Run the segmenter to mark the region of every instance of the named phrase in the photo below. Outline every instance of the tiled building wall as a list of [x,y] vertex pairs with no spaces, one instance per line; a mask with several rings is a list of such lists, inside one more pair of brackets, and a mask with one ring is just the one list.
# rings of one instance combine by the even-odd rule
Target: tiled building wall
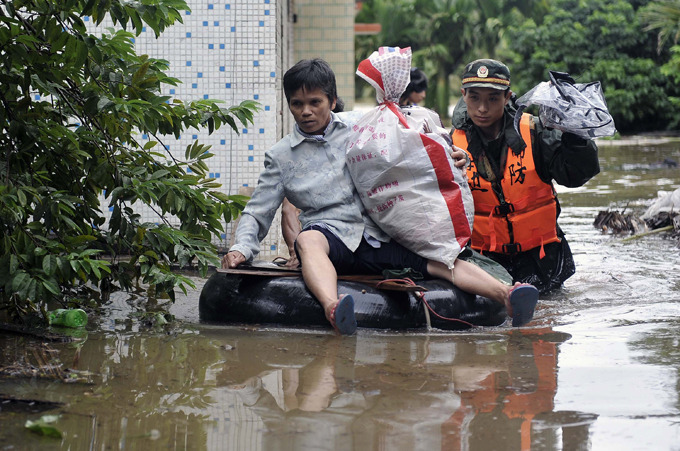
[[[280,94],[281,76],[290,64],[292,26],[287,2],[271,0],[187,0],[190,10],[182,12],[182,22],[169,27],[157,40],[151,28],[147,28],[134,40],[137,53],[168,60],[170,64],[169,74],[181,80],[183,84],[163,87],[163,93],[187,102],[199,99],[215,99],[224,101],[226,106],[236,105],[244,100],[254,100],[260,103],[261,111],[255,115],[254,123],[246,127],[239,124],[239,135],[226,125],[210,135],[206,130],[188,130],[178,139],[168,136],[163,139],[169,152],[179,158],[184,158],[184,148],[196,140],[212,146],[211,151],[215,156],[207,161],[211,176],[223,185],[221,190],[228,194],[237,194],[246,188],[255,186],[264,161],[264,152],[283,136],[282,106]],[[277,254],[282,242],[276,220],[269,236],[262,244],[263,258]],[[228,247],[233,228],[230,223],[216,243],[220,248]],[[135,206],[143,221],[158,222],[158,217],[149,209]],[[101,23],[102,29],[111,26],[111,22]],[[152,137],[142,136],[143,141]]]
[[[264,161],[264,152],[283,136],[291,131],[293,124],[282,90],[282,76],[289,67],[301,58],[322,57],[328,61],[336,72],[340,96],[345,100],[348,109],[352,108],[354,87],[353,32],[354,0],[308,0],[187,0],[190,11],[182,11],[183,22],[170,27],[157,39],[149,27],[134,39],[137,53],[168,60],[170,64],[169,74],[181,80],[182,85],[164,87],[163,93],[187,102],[198,99],[216,99],[224,101],[226,106],[235,105],[246,99],[260,102],[261,111],[255,115],[254,125],[240,126],[238,135],[225,125],[211,135],[206,131],[187,130],[177,141],[173,136],[164,137],[164,144],[175,157],[183,158],[185,147],[196,140],[212,146],[211,151],[215,156],[208,160],[210,175],[222,184],[222,191],[228,194],[237,194],[255,186]],[[278,214],[267,237],[262,244],[260,258],[269,259],[277,255],[287,256],[288,252],[280,232],[280,220]],[[233,224],[227,224],[223,236],[214,242],[223,250],[228,247],[232,238]],[[143,221],[158,222],[158,217],[149,209],[136,207]],[[111,22],[104,21],[100,28],[111,27]]]
[[296,61],[300,59],[320,57],[326,60],[334,70],[338,87],[338,95],[345,103],[345,110],[351,110],[354,105],[354,77],[355,73],[354,50],[354,26],[355,0],[295,0],[294,9],[296,19],[294,31],[295,35],[295,49],[294,53]]

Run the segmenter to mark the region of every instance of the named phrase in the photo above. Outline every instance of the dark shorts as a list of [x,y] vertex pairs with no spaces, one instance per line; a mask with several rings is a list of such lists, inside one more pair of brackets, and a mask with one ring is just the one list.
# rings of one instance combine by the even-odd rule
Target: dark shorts
[[[393,240],[387,243],[381,243],[380,248],[374,248],[363,238],[357,250],[353,252],[338,238],[329,230],[323,227],[313,225],[302,231],[315,230],[321,232],[327,239],[329,246],[329,258],[339,274],[382,274],[383,270],[401,269],[410,268],[428,277],[427,260],[408,250]],[[294,246],[297,253],[297,241]]]

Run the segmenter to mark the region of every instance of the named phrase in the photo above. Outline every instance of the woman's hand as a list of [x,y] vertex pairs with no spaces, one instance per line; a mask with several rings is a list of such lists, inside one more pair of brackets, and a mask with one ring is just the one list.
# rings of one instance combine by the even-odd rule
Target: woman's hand
[[222,268],[226,269],[229,268],[235,268],[245,261],[246,259],[244,255],[237,251],[232,251],[224,255],[222,259]]

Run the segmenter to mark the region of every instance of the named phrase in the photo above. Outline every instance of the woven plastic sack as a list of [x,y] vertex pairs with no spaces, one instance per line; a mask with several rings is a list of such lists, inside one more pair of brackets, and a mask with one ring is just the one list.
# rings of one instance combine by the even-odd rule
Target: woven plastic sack
[[671,192],[660,191],[657,193],[658,197],[655,201],[645,212],[641,217],[643,219],[650,219],[663,212],[680,212],[680,188],[679,188]]
[[539,117],[543,126],[557,129],[574,134],[586,139],[608,136],[613,136],[616,132],[614,121],[608,110],[600,82],[582,83],[577,83],[566,73],[550,71],[550,81],[540,83],[517,100],[518,109],[515,119],[515,127],[518,131],[519,119],[524,109],[533,104],[539,105]]
[[471,193],[463,171],[455,167],[450,157],[451,147],[449,136],[436,113],[422,107],[410,107],[406,116],[396,103],[410,81],[411,49],[382,47],[359,65],[356,73],[374,86],[379,104],[360,119],[351,130],[346,160],[351,176],[368,214],[383,230],[399,243],[422,257],[443,263],[452,268],[458,255],[470,238],[471,234],[474,207]]

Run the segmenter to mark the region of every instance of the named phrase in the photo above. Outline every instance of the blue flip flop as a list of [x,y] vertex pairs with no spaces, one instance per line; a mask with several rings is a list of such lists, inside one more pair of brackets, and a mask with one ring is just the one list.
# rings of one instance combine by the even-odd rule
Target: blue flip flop
[[509,298],[513,312],[512,325],[514,327],[519,327],[527,323],[532,319],[539,295],[539,291],[532,285],[524,284],[516,287],[511,290]]
[[354,301],[352,295],[345,295],[334,308],[334,312],[335,324],[333,324],[334,328],[342,335],[350,335],[354,334],[357,328],[357,324],[354,312]]

